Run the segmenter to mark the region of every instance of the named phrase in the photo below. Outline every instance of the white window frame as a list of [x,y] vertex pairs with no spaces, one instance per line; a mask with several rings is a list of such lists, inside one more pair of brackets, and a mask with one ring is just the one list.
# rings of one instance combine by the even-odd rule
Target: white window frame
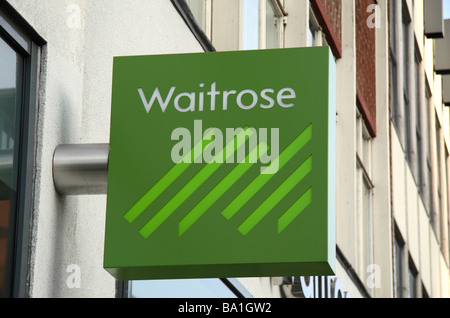
[[[325,35],[315,15],[311,6],[310,4],[309,9],[309,26],[307,44],[309,46],[321,46],[325,43],[324,42]],[[309,37],[313,36],[313,38],[312,39]]]
[[[266,18],[267,10],[267,5],[272,5],[274,13],[274,23],[278,26],[277,33],[278,42],[275,48],[280,48],[284,47],[284,31],[287,20],[286,13],[283,4],[278,0],[252,0],[254,1],[258,1],[258,29],[256,32],[258,35],[258,49],[267,49],[267,30],[266,26],[267,22]],[[244,11],[245,1],[252,1],[250,0],[240,0],[240,5],[242,14],[240,19],[241,29],[240,34],[241,38],[240,45],[240,50],[247,49],[247,46],[245,42],[244,34],[246,26]]]

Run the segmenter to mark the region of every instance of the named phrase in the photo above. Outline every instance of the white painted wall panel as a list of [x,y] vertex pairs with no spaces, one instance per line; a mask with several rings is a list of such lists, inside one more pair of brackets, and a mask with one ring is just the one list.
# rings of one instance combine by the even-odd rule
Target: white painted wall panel
[[[190,52],[202,51],[200,46],[170,1],[162,0],[132,0],[128,1],[114,0],[98,0],[94,1],[74,0],[67,1],[55,0],[8,0],[13,6],[47,42],[42,51],[42,72],[40,78],[37,166],[32,257],[31,297],[115,297],[115,281],[103,268],[103,245],[106,196],[96,196],[62,197],[55,192],[52,177],[52,157],[55,147],[61,143],[109,143],[110,106],[113,56]],[[74,277],[67,270],[72,263],[80,268],[80,288],[69,288],[67,281]]]

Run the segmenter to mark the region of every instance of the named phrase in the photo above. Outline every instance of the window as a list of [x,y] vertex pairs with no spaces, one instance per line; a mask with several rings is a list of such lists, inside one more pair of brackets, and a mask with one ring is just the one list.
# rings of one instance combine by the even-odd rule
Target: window
[[28,240],[30,229],[32,197],[32,181],[34,166],[34,138],[35,107],[37,92],[37,63],[39,51],[38,44],[44,44],[43,40],[33,31],[27,32],[27,25],[7,3],[1,1],[0,6],[0,172],[0,297],[25,297],[27,292],[26,285],[27,274]]
[[403,275],[404,271],[403,268],[403,264],[404,242],[401,237],[398,233],[398,231],[396,231],[394,246],[394,268],[395,290],[395,298],[403,298],[403,286],[404,282]]
[[372,218],[373,208],[373,185],[371,180],[372,158],[372,141],[369,133],[359,112],[357,110],[357,174],[358,178],[357,183],[358,213],[359,218],[358,222],[360,231],[359,232],[359,268],[360,272],[363,273],[364,281],[367,281],[367,269],[369,265],[373,263],[373,222]]
[[408,278],[408,298],[417,298],[418,296],[418,291],[417,293],[418,287],[418,273],[416,268],[411,258],[409,258]]
[[280,1],[274,0],[243,0],[243,50],[260,49],[267,49],[283,47],[282,38],[283,40],[284,20],[283,18],[285,14],[283,6]]
[[395,24],[397,11],[396,7],[397,1],[389,1],[390,5],[390,44],[390,83],[391,113],[392,119],[395,126],[399,131],[399,118],[400,114],[399,110],[398,91],[398,64],[397,57],[398,59],[397,39],[398,37]]
[[311,7],[310,6],[309,15],[309,20],[308,41],[308,45],[309,47],[316,46],[322,46],[323,42],[324,35],[322,31],[319,23]]
[[395,128],[408,161],[412,168],[412,138],[416,139],[413,133],[415,128],[411,122],[409,117],[411,111],[415,111],[415,105],[411,105],[410,97],[410,64],[411,62],[410,55],[412,51],[411,31],[411,20],[406,6],[406,2],[394,1],[390,1],[390,53],[391,85],[390,89],[391,98],[392,118]]
[[129,297],[134,298],[233,298],[252,297],[240,283],[235,279],[174,279],[172,280],[150,280],[132,281],[130,290],[129,291]]
[[442,140],[440,123],[439,122],[439,118],[435,115],[435,134],[436,156],[437,180],[436,180],[437,204],[436,208],[431,215],[431,223],[435,232],[437,240],[441,242],[441,221],[440,217],[442,213],[443,206],[442,197],[442,178],[443,174],[442,163],[442,145],[441,140]]
[[285,17],[287,14],[284,9],[283,1],[277,0],[246,0],[232,1],[192,0],[185,0],[194,18],[199,26],[218,50],[239,50],[237,49],[250,50],[280,48],[284,46],[284,28],[286,21]]
[[259,0],[244,0],[243,5],[243,50],[254,50],[258,49],[260,45],[259,42]]
[[433,110],[430,90],[426,84],[425,95],[425,117],[421,120],[424,126],[422,131],[426,134],[423,139],[424,144],[423,146],[424,150],[423,157],[424,162],[423,177],[423,189],[421,192],[423,201],[425,205],[426,211],[429,216],[432,212],[433,192],[432,174],[431,155],[431,139],[430,129],[431,125],[430,121],[431,121],[430,115]]
[[407,155],[408,162],[411,166],[412,159],[411,157],[412,151],[411,128],[412,130],[411,122],[408,117],[411,111],[410,99],[409,72],[409,62],[410,44],[409,33],[410,22],[409,18],[405,12],[408,9],[404,8],[402,23],[403,39],[403,91],[403,98],[405,119],[404,121],[405,125],[404,130],[405,128],[405,142],[404,149]]
[[207,0],[185,0],[190,9],[192,14],[202,30],[207,31],[207,5],[211,2]]
[[281,36],[283,21],[281,18],[283,15],[281,11],[281,7],[279,3],[270,0],[266,0],[266,16],[265,20],[266,24],[266,48],[268,49],[273,48],[277,48],[282,47],[281,40]]
[[423,186],[423,175],[422,171],[424,154],[422,145],[423,143],[422,128],[423,122],[421,114],[422,105],[421,96],[422,91],[421,87],[421,60],[420,53],[416,49],[415,58],[415,93],[416,98],[415,119],[416,145],[416,154],[417,152],[416,160],[417,160],[415,169],[414,170],[415,179],[420,192],[422,192]]
[[22,107],[23,59],[16,51],[11,48],[3,38],[0,38],[0,68],[2,71],[0,74],[0,160],[0,296],[6,296],[10,266],[8,258],[8,250],[12,248],[12,243],[9,237],[14,225],[11,219],[11,214],[16,208],[16,201],[18,174],[17,162],[20,128],[20,122]]

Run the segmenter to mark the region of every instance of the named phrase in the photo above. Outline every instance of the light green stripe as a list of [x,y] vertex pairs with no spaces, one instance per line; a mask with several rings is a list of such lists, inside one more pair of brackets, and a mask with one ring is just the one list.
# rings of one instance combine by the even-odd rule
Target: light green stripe
[[179,237],[192,226],[226,191],[250,168],[255,164],[253,163],[249,163],[249,158],[256,156],[259,160],[259,156],[263,154],[267,151],[267,143],[262,142],[252,150],[243,163],[237,164],[235,168],[218,184],[179,222]]
[[278,234],[282,232],[303,210],[308,206],[309,206],[312,201],[312,188],[310,188],[279,218],[278,223]]
[[[185,186],[144,225],[139,231],[142,236],[146,238],[152,234],[185,200],[213,174],[223,163],[210,163],[203,167],[198,174],[188,182]],[[246,141],[246,138],[241,138],[244,133],[245,135],[245,130],[241,130],[229,143],[230,144],[236,142],[236,146],[233,152],[228,156],[234,156],[234,152]],[[214,158],[223,158],[224,148],[219,151]]]
[[[225,218],[229,220],[252,198],[254,194],[260,190],[275,174],[260,174],[226,207],[222,213]],[[312,138],[312,123],[279,155],[280,163],[279,170],[281,170],[285,164],[309,142]]]
[[303,162],[276,190],[265,200],[259,205],[257,209],[252,212],[247,218],[237,229],[244,235],[248,234],[276,205],[299,183],[303,180],[303,179],[312,169],[312,156],[311,156]]
[[202,146],[203,142],[210,139],[213,133],[212,131],[203,137],[204,138],[195,145],[182,159],[180,163],[176,164],[149,190],[124,214],[125,219],[130,223],[134,221],[156,198],[168,187],[172,184],[174,180],[180,176],[192,163],[184,163],[185,159],[189,158],[188,162],[192,162],[192,156],[194,149],[198,146]]

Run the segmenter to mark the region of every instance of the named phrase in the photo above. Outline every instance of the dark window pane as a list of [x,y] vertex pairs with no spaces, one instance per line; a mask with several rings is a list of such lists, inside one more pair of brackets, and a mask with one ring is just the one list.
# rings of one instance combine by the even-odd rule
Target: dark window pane
[[403,265],[403,259],[402,261],[403,255],[403,247],[402,245],[396,237],[395,242],[394,248],[395,256],[394,254],[395,260],[394,258],[395,264],[395,275],[396,297],[398,298],[402,298],[403,284],[403,269],[402,271]]
[[0,148],[0,297],[6,296],[7,288],[9,280],[10,262],[8,255],[12,246],[10,229],[13,228],[12,223],[14,220],[12,216],[15,209],[15,197],[17,185],[17,167],[18,147],[20,143],[18,139],[20,126],[22,95],[22,68],[23,62],[22,57],[15,52],[1,37],[0,39]]

